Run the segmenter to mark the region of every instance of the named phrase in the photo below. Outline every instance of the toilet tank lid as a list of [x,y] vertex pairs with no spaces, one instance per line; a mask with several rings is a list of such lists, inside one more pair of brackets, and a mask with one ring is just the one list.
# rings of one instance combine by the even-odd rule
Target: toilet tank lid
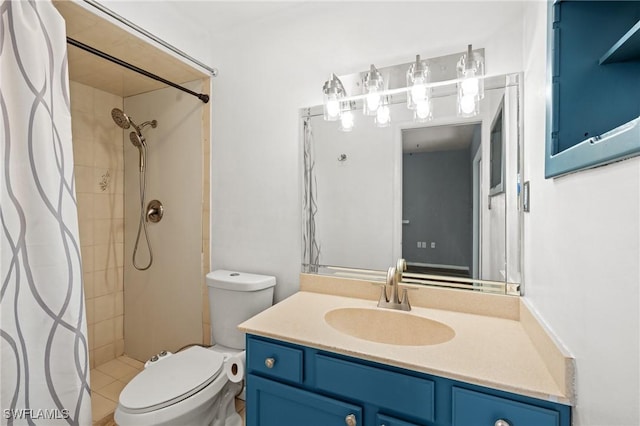
[[235,291],[257,291],[276,286],[276,278],[272,276],[261,275],[239,272],[227,270],[216,270],[207,274],[206,278],[207,284],[209,287]]

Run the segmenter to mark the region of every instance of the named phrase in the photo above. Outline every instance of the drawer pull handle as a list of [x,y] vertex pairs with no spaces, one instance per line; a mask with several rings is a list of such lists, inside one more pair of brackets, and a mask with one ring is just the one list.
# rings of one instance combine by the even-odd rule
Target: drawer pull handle
[[345,417],[345,424],[348,426],[357,426],[356,417],[354,414],[350,414]]
[[500,419],[495,422],[494,426],[512,426],[506,420]]
[[266,358],[264,364],[265,362],[265,366],[269,369],[271,369],[274,367],[275,363],[275,359],[270,357],[271,358]]

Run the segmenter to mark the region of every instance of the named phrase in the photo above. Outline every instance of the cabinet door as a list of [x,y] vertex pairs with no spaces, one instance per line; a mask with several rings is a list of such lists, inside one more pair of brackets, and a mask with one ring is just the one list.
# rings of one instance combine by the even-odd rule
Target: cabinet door
[[416,424],[397,419],[389,416],[378,414],[376,417],[376,426],[418,426]]
[[453,387],[453,426],[494,426],[498,420],[502,420],[506,425],[513,426],[560,426],[560,416],[558,412],[534,405],[522,403],[503,398],[461,388]]
[[315,394],[250,374],[247,377],[247,400],[253,402],[247,406],[246,426],[293,426],[297,425],[306,426],[355,426],[362,425],[362,409],[357,406]]

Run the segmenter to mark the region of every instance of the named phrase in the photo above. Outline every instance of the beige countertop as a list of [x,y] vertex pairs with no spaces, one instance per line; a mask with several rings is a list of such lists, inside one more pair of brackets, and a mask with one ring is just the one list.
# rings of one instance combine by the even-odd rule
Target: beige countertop
[[377,302],[360,298],[301,291],[241,324],[239,328],[247,333],[271,338],[439,376],[542,399],[567,404],[572,404],[572,368],[569,380],[563,365],[572,365],[570,357],[565,360],[561,355],[559,372],[548,364],[549,357],[540,352],[540,346],[544,347],[546,338],[528,332],[532,327],[526,326],[518,319],[511,319],[426,307],[414,307],[410,313],[446,324],[455,331],[455,336],[448,342],[427,346],[403,346],[373,342],[350,336],[331,327],[324,319],[326,313],[337,308],[352,307],[376,309]]

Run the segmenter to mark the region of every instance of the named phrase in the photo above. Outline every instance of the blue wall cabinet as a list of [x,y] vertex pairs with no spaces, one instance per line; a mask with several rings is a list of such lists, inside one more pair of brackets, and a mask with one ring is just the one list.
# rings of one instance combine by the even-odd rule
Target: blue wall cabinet
[[571,411],[569,406],[546,401],[380,364],[306,347],[252,335],[247,335],[247,426],[285,426],[289,425],[348,426],[493,426],[501,419],[504,426],[571,426]]
[[604,164],[640,154],[640,1],[557,1],[549,1],[548,36],[548,83],[551,87],[551,97],[547,105],[546,177],[552,177]]

